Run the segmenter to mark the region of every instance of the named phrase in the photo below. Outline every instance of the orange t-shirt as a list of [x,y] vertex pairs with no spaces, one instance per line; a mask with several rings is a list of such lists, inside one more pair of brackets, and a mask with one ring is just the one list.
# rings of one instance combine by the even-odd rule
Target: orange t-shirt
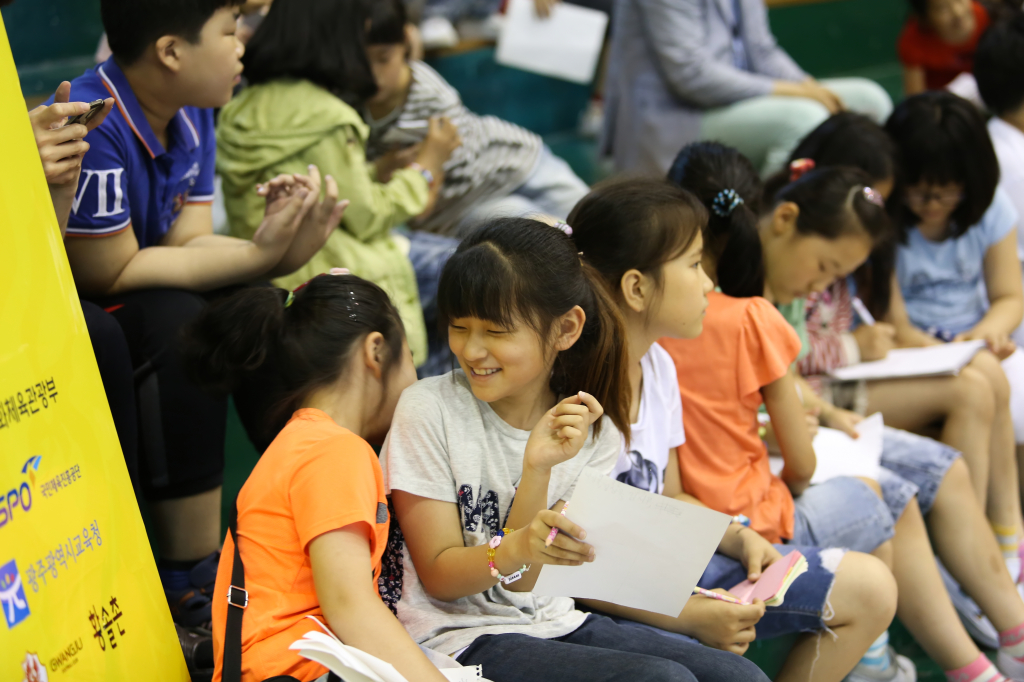
[[675,362],[681,394],[687,440],[677,451],[684,491],[711,508],[730,515],[743,514],[751,519],[752,527],[772,543],[793,537],[795,503],[785,483],[770,472],[767,448],[758,435],[758,410],[763,401],[761,388],[784,376],[800,352],[800,338],[777,310],[765,298],[734,298],[712,291],[702,334],[694,340],[663,339],[659,341]]
[[[389,518],[381,468],[376,454],[365,440],[336,424],[326,413],[315,409],[299,409],[261,457],[238,496],[238,536],[249,599],[242,626],[242,682],[257,682],[278,675],[289,675],[308,682],[328,672],[324,666],[304,658],[287,647],[311,630],[319,628],[305,616],[312,615],[326,622],[317,599],[308,548],[311,541],[325,533],[359,523],[367,524],[370,539],[374,590],[381,570],[381,559],[388,541]],[[212,606],[215,665],[214,682],[221,679],[227,609],[226,597],[231,577],[234,547],[229,533],[220,560]]]
[[951,45],[942,41],[935,33],[921,23],[918,17],[910,16],[898,39],[898,53],[901,63],[907,67],[921,67],[925,70],[926,86],[929,90],[942,89],[963,72],[971,72],[978,41],[991,22],[988,11],[978,2],[973,2],[972,7],[976,25],[973,35],[966,43],[959,45]]

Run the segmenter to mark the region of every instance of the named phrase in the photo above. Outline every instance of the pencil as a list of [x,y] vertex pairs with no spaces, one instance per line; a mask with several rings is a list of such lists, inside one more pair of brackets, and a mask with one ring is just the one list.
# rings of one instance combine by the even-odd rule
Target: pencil
[[851,300],[851,304],[857,314],[865,325],[873,325],[877,322],[868,310],[866,306],[859,297],[854,296]]
[[[559,531],[558,527],[552,527],[552,528],[546,540],[545,546],[549,548],[554,541]],[[570,503],[566,502],[561,512],[561,516],[565,517],[569,504]]]
[[698,587],[694,587],[693,594],[696,594],[710,598],[730,603],[741,605],[746,605],[742,601],[730,596],[714,592]]

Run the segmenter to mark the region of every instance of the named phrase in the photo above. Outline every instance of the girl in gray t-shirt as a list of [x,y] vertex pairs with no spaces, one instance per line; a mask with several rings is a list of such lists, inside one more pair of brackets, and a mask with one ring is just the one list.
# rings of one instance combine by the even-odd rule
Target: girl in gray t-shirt
[[[531,591],[544,564],[579,565],[596,559],[584,530],[559,513],[585,467],[607,474],[616,461],[622,432],[629,439],[629,401],[625,341],[621,317],[583,254],[578,254],[567,234],[537,221],[519,218],[494,220],[464,241],[443,270],[438,295],[440,318],[447,323],[450,346],[461,367],[450,374],[422,381],[403,392],[382,456],[385,479],[404,538],[401,563],[392,562],[396,574],[388,577],[385,599],[395,604],[399,618],[415,640],[466,665],[483,665],[483,674],[494,682],[604,680],[765,680],[756,666],[733,654],[713,650],[577,610],[572,599],[533,595]],[[548,541],[553,527],[563,531]]]

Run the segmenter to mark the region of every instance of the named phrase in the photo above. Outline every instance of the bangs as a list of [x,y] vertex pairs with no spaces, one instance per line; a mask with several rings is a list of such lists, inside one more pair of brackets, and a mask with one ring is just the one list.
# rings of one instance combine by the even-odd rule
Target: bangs
[[534,328],[537,322],[521,310],[520,303],[525,303],[525,293],[521,289],[520,278],[516,276],[513,264],[490,242],[481,242],[452,255],[445,265],[438,287],[438,302],[439,324],[445,328],[456,318],[475,318],[488,321],[502,329],[513,331],[525,320]]
[[964,160],[964,154],[949,138],[942,136],[929,137],[924,135],[913,135],[905,146],[904,171],[906,185],[915,185],[923,182],[931,185],[960,184],[964,185],[968,183],[969,173]]

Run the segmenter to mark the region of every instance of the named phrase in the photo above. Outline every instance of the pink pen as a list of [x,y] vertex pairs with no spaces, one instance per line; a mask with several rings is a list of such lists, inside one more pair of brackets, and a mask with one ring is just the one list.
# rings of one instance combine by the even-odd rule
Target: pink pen
[[[550,532],[546,540],[545,545],[546,547],[550,547],[560,530],[556,527],[553,527]],[[566,516],[566,512],[570,503],[566,502],[560,514],[564,517]]]
[[698,587],[694,587],[693,592],[695,594],[725,602],[741,605],[746,605],[744,602],[731,596],[714,592]]

